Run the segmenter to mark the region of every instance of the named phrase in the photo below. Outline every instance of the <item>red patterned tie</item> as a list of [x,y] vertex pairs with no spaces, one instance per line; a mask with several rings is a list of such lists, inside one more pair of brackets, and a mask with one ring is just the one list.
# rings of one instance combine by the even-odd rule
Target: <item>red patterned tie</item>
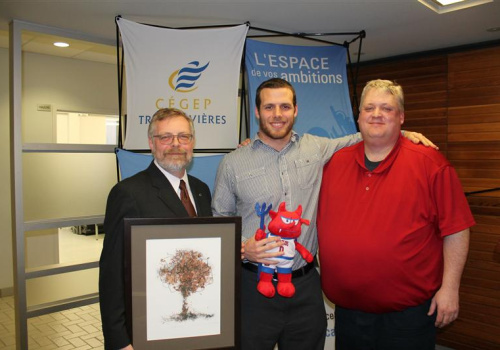
[[186,186],[185,182],[182,180],[180,180],[180,186],[179,184],[180,192],[180,197],[183,204],[190,217],[197,217],[196,212],[192,203],[189,196]]

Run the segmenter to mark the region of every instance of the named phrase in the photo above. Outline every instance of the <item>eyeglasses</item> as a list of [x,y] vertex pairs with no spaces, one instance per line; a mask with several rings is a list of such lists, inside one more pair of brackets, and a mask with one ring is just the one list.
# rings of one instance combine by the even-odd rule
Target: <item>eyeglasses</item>
[[153,138],[158,138],[159,142],[163,145],[169,145],[173,143],[174,138],[177,138],[178,142],[183,145],[187,144],[191,142],[193,138],[193,134],[181,133],[176,135],[172,134],[154,135],[153,134]]

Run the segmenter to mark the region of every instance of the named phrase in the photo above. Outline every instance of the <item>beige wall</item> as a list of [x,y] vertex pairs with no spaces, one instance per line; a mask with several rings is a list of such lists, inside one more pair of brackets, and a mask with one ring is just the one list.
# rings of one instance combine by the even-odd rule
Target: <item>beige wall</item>
[[4,49],[0,49],[0,165],[0,196],[0,289],[8,288],[13,286],[13,274],[11,228],[11,206],[10,183],[10,163],[9,108],[9,73],[8,50]]
[[[23,56],[23,129],[23,142],[34,143],[54,142],[55,137],[54,114],[56,109],[118,115],[117,81],[115,65],[28,53]],[[25,220],[35,220],[104,214],[105,202],[110,188],[116,181],[116,167],[114,154],[51,154],[29,153],[23,156],[23,179]],[[0,48],[0,161],[3,165],[0,169],[0,290],[6,290],[13,286],[13,277],[10,178],[9,107],[9,95],[8,50]],[[65,284],[66,278],[51,277],[43,288],[53,296],[53,290],[47,290],[47,284],[56,290],[58,284]],[[90,290],[97,291],[96,269],[82,274],[92,279]],[[51,104],[53,112],[45,112],[37,111],[37,104]],[[40,291],[41,285],[37,280],[31,283]]]
[[115,154],[78,154],[30,153],[23,156],[23,174],[24,202],[25,220],[37,220],[83,216],[103,215],[107,196],[111,187],[116,181]]
[[42,111],[37,111],[37,104],[52,104],[53,110],[57,109],[75,111],[88,111],[105,114],[118,114],[118,107],[116,66],[89,61],[77,60],[38,54],[23,54],[23,141],[31,143],[43,142],[53,142],[54,137],[53,133],[55,129],[52,123],[53,113]]

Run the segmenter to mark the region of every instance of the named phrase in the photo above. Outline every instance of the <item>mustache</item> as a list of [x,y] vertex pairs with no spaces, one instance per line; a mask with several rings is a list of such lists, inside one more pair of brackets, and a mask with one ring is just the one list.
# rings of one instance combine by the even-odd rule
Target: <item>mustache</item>
[[187,154],[187,151],[185,149],[179,148],[172,148],[168,150],[166,150],[162,153],[165,155],[174,154],[179,154],[179,153],[183,154]]

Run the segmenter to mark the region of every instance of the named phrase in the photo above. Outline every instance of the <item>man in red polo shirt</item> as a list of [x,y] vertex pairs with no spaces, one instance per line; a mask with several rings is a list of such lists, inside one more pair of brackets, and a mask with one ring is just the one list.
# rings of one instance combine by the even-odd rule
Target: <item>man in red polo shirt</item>
[[413,144],[401,136],[401,126],[404,121],[404,101],[402,87],[390,81],[376,80],[368,83],[361,96],[359,125],[364,141],[337,152],[325,167],[320,195],[317,221],[322,285],[325,294],[336,306],[336,350],[384,350],[397,349],[434,350],[436,327],[442,327],[457,319],[459,307],[459,285],[468,250],[470,226],[475,224],[456,173],[448,161],[437,150]]

